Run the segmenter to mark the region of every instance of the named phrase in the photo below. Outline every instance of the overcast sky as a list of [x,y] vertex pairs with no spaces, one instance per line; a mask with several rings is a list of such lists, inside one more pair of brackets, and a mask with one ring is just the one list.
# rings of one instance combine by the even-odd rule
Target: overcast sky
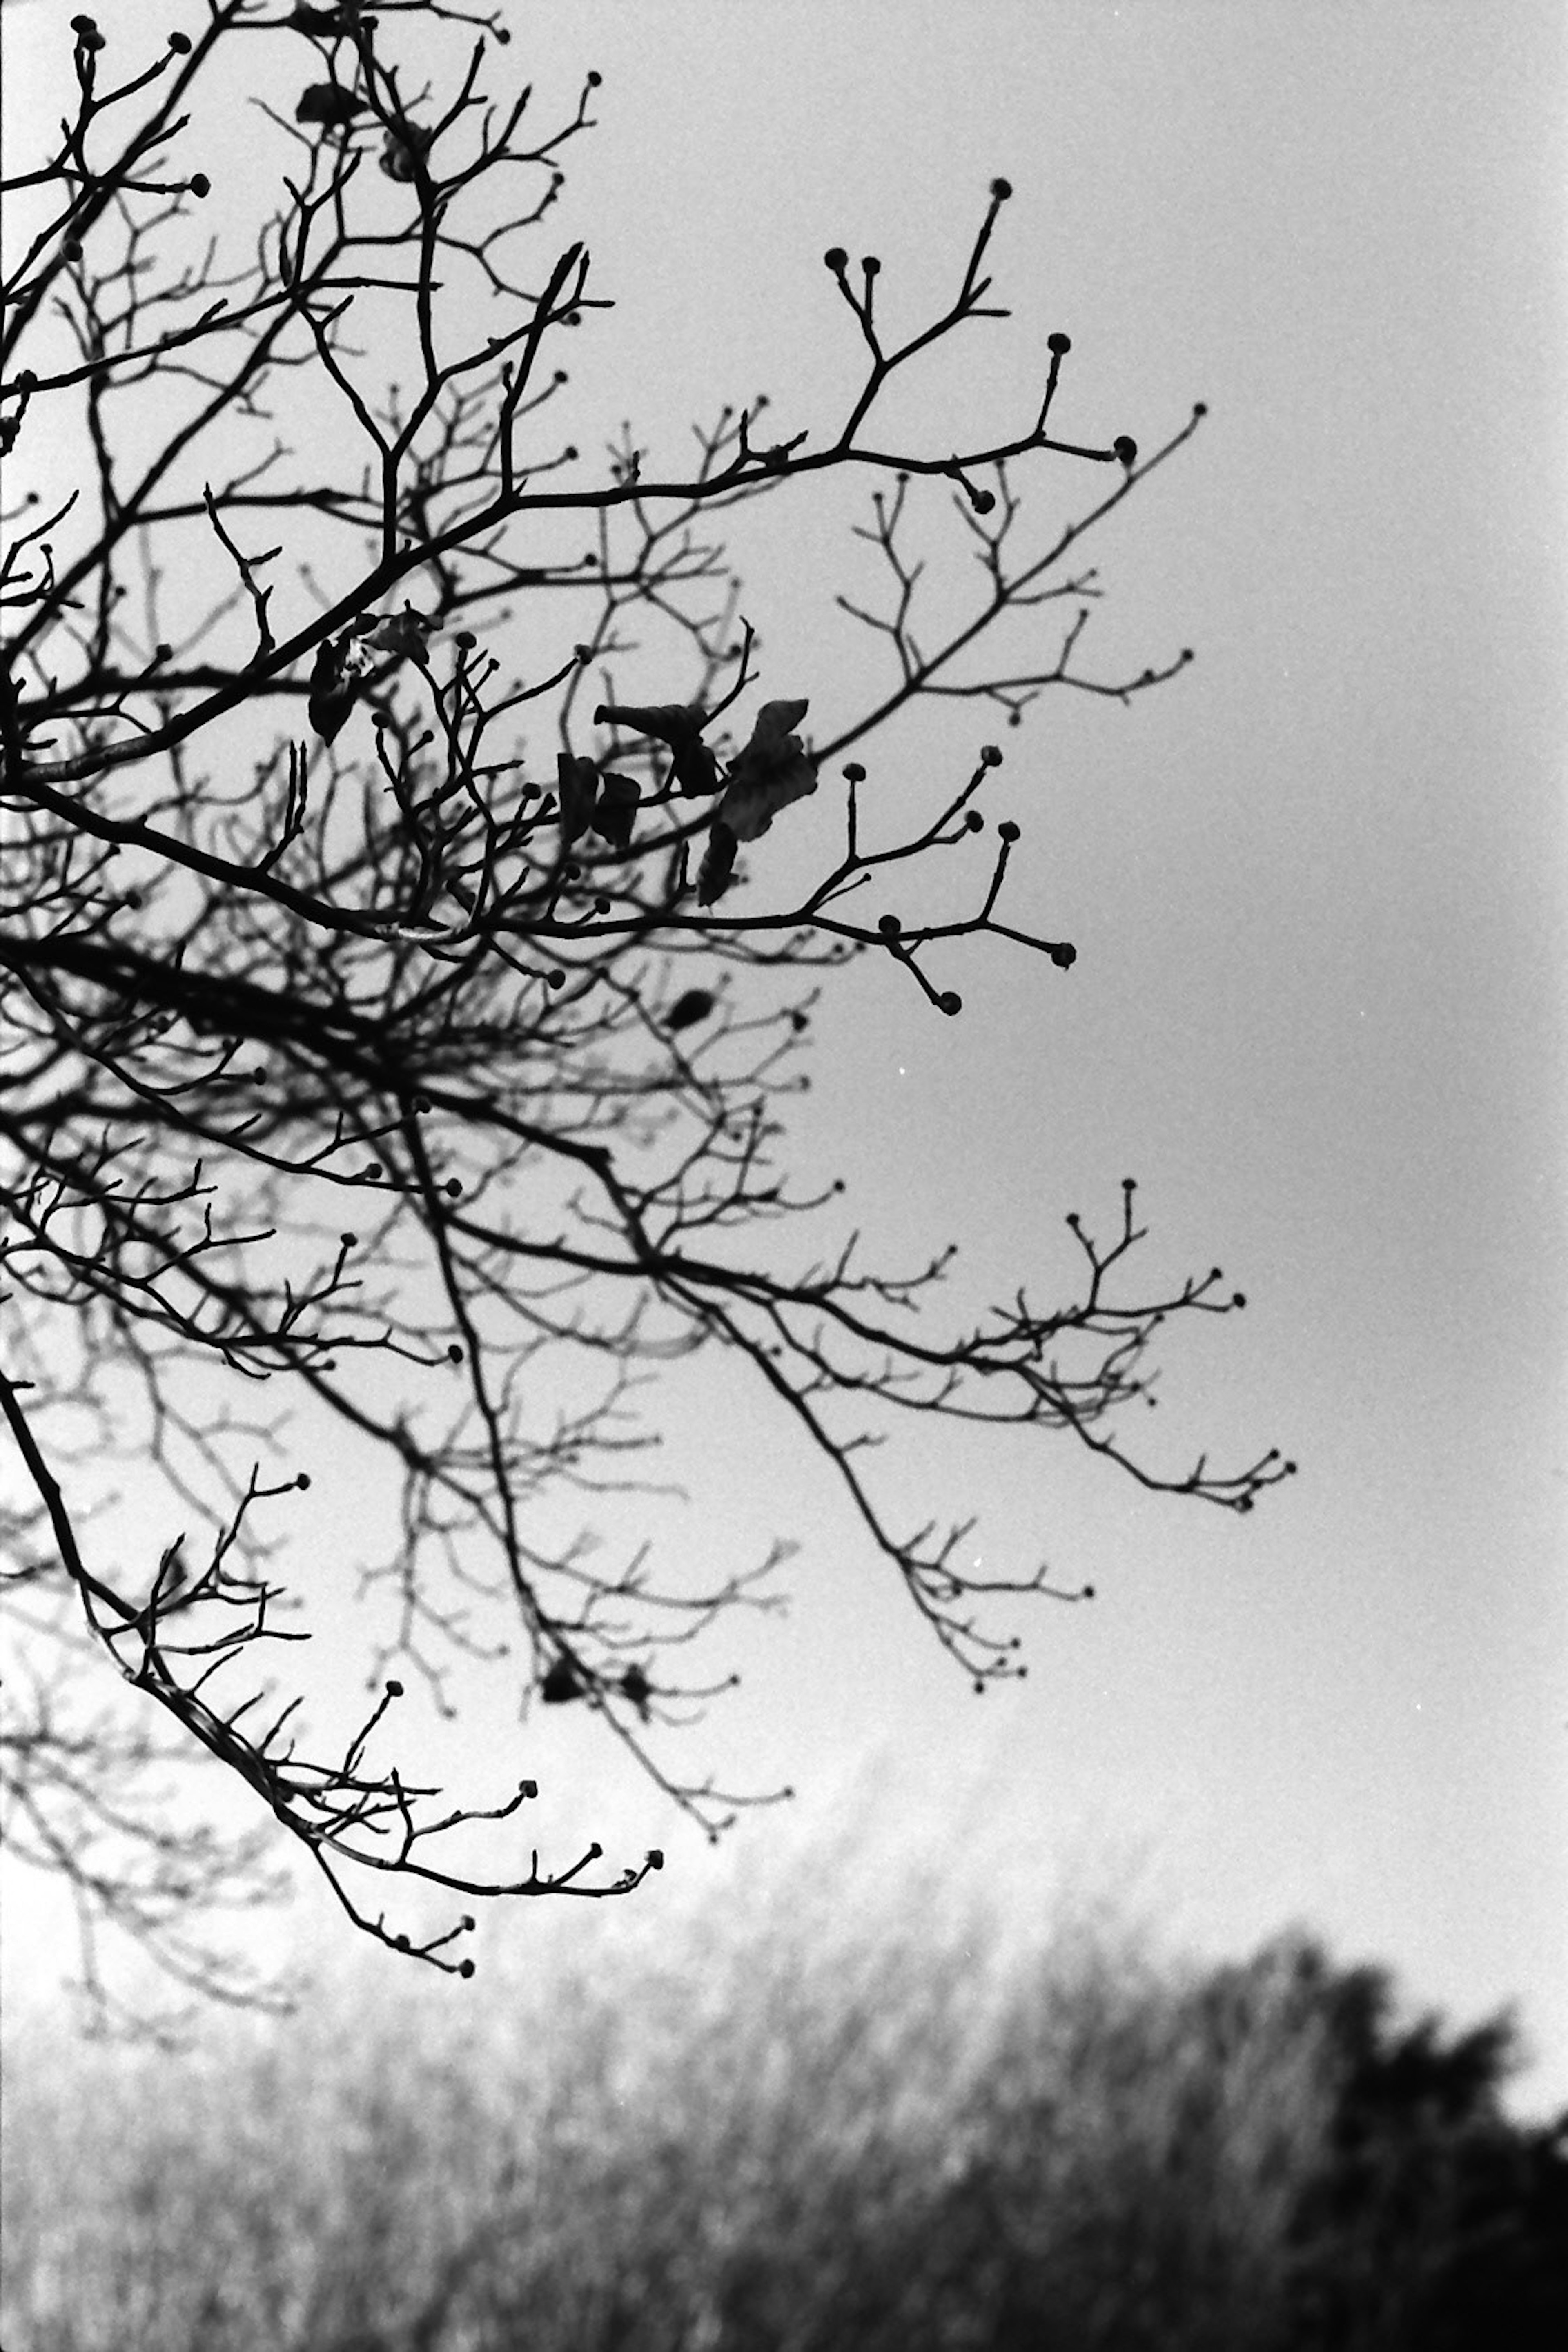
[[[1236,1462],[1279,1443],[1302,1470],[1247,1518],[1141,1495],[1059,1441],[994,1444],[921,1428],[888,1466],[930,1510],[981,1509],[978,1556],[1098,1585],[1093,1607],[1019,1609],[1030,1679],[975,1701],[883,1580],[833,1491],[762,1404],[726,1377],[673,1400],[695,1499],[678,1538],[717,1567],[798,1535],[794,1613],[731,1643],[749,1677],[700,1749],[729,1772],[796,1782],[806,1831],[872,1781],[884,1828],[945,1845],[956,1877],[981,1872],[1021,1918],[1037,1915],[1059,1873],[1134,1868],[1173,1936],[1232,1953],[1296,1919],[1466,2019],[1517,1999],[1534,2058],[1530,2100],[1568,2099],[1568,1626],[1564,1602],[1563,890],[1564,16],[1553,0],[1110,5],[691,5],[520,9],[504,66],[563,96],[588,65],[605,79],[550,237],[586,234],[613,313],[572,349],[584,449],[626,415],[672,455],[689,420],[768,388],[781,431],[830,428],[856,379],[856,332],[819,258],[828,244],[880,256],[885,315],[918,326],[954,290],[994,174],[1014,183],[991,255],[1010,320],[970,327],[890,411],[889,427],[941,439],[1033,419],[1055,328],[1074,341],[1054,420],[1065,437],[1162,442],[1206,400],[1203,430],[1089,549],[1107,592],[1084,646],[1087,668],[1116,676],[1195,648],[1190,670],[1132,706],[1047,695],[1016,733],[982,709],[944,710],[863,756],[891,823],[938,800],[991,738],[1008,754],[989,806],[1022,823],[1012,919],[1079,946],[1071,974],[989,947],[953,948],[940,970],[966,1009],[945,1022],[889,970],[855,973],[823,1009],[801,1171],[840,1175],[884,1257],[966,1244],[949,1312],[1073,1276],[1065,1213],[1109,1222],[1132,1173],[1163,1273],[1224,1266],[1252,1301],[1245,1316],[1173,1338],[1161,1414],[1173,1466],[1202,1444]],[[874,577],[846,532],[855,502],[805,487],[746,541],[767,694],[808,696],[820,736],[865,699],[876,649],[831,604]],[[664,1842],[686,1886],[712,1865],[641,1798],[618,1799],[606,1845]],[[1041,545],[1099,478],[1044,460],[1022,477]],[[570,1784],[593,1752],[570,1720],[531,1731],[528,1769]],[[968,560],[943,497],[919,518],[933,574]],[[825,856],[839,819],[825,789],[778,854]],[[773,1814],[746,1824],[742,1853],[792,1832]]]

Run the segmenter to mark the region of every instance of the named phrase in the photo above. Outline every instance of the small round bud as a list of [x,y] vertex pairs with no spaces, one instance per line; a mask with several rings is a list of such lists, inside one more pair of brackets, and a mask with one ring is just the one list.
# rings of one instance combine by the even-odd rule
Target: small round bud
[[662,1850],[651,1849],[647,1855],[647,1864],[650,1870],[660,1871],[664,1866],[664,1855]]
[[1063,942],[1051,947],[1050,956],[1054,965],[1065,971],[1070,969],[1076,961],[1076,950],[1071,944]]
[[1005,842],[1009,844],[1016,843],[1020,837],[1021,829],[1014,821],[1005,820],[998,824],[998,832],[1000,838]]
[[869,278],[880,273],[881,263],[879,257],[873,255],[865,257],[862,263],[864,274]]
[[404,1694],[404,1685],[401,1681],[395,1678],[387,1681],[384,1687],[386,1697],[393,1699],[400,1698]]
[[1138,454],[1137,443],[1130,436],[1122,434],[1116,438],[1112,445],[1115,455],[1124,466],[1130,469],[1135,465]]
[[193,175],[188,184],[188,192],[199,199],[205,198],[210,192],[211,183],[205,173],[198,173]]
[[76,261],[81,258],[83,248],[80,239],[73,236],[63,240],[61,247],[62,254],[68,260]]
[[1055,331],[1047,338],[1047,349],[1058,357],[1064,356],[1071,350],[1071,339],[1065,331]]
[[406,1954],[410,1949],[410,1938],[405,1934],[399,1934],[393,1940],[395,1949]]
[[[458,1965],[457,1971],[460,1979],[467,1980],[471,1979],[475,1974],[475,1964],[471,1958],[465,1958]],[[504,30],[499,37],[503,41],[510,37]]]
[[996,504],[994,494],[984,488],[971,490],[969,494],[972,509],[977,513],[989,513]]
[[856,761],[847,763],[844,772],[847,780],[857,783],[865,780],[867,772],[863,765]]
[[964,823],[966,831],[976,833],[984,829],[984,818],[979,810],[971,809],[965,813]]
[[459,1924],[462,1931],[467,1932],[474,1932],[476,1922],[472,1915],[463,1915]]
[[167,36],[167,46],[172,52],[182,55],[188,54],[193,47],[190,37],[183,32],[174,31]]
[[474,650],[478,641],[474,634],[465,630],[458,634],[455,639],[456,646],[464,652]]
[[371,1163],[363,1172],[363,1181],[374,1182],[381,1179],[384,1171],[381,1163]]
[[430,1100],[423,1095],[417,1095],[414,1097],[412,1108],[416,1115],[425,1115],[429,1113],[432,1108]]
[[587,86],[591,88],[597,88],[602,86],[604,77],[595,69],[589,69],[585,78]]
[[356,1244],[359,1237],[356,1232],[344,1231],[340,1237],[342,1243],[345,1248],[351,1248]]
[[1007,201],[1014,194],[1012,184],[1005,177],[998,176],[993,180],[990,185],[991,195],[998,202]]
[[999,747],[993,744],[983,745],[980,756],[981,763],[989,769],[1002,765],[1004,756]]
[[836,274],[842,274],[847,267],[848,257],[846,249],[840,247],[834,247],[826,251],[823,257],[826,266]]
[[894,914],[887,913],[879,918],[878,929],[884,937],[896,938],[901,932],[901,924],[900,919]]
[[939,1007],[943,1013],[951,1016],[955,1015],[962,1011],[962,998],[956,992],[949,991],[944,992],[937,999]]
[[296,1475],[293,1483],[297,1490],[303,1491],[309,1490],[312,1482],[309,1473],[301,1472]]
[[72,29],[81,35],[97,32],[98,28],[94,19],[89,15],[77,14],[69,21]]
[[446,1353],[447,1360],[454,1364],[460,1364],[464,1360],[464,1350],[460,1343],[453,1342],[448,1344]]
[[461,1181],[454,1177],[447,1180],[443,1186],[443,1190],[447,1197],[455,1200],[461,1197],[463,1188]]
[[546,985],[552,990],[562,988],[565,983],[566,973],[557,968],[545,973]]
[[1193,415],[1195,419],[1201,419],[1207,416],[1208,412],[1208,403],[1200,401],[1194,404]]

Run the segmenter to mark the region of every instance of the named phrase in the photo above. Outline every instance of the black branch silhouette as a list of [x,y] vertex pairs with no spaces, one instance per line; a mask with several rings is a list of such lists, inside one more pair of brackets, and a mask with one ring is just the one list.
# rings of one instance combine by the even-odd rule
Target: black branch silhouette
[[[901,1275],[792,1249],[831,1195],[781,1173],[815,1003],[850,958],[881,957],[918,1017],[962,1009],[944,972],[956,943],[990,932],[1063,972],[1076,951],[1003,917],[1017,824],[993,813],[1003,754],[980,743],[932,819],[898,830],[851,751],[923,697],[994,703],[1013,723],[1052,685],[1126,701],[1181,670],[1185,651],[1125,678],[1080,667],[1097,580],[1078,547],[1197,430],[1199,409],[1155,449],[1053,434],[1069,340],[1053,333],[1040,406],[1012,439],[962,451],[879,446],[877,403],[894,373],[999,307],[986,270],[1009,186],[994,180],[951,306],[900,343],[887,336],[877,258],[825,257],[867,365],[840,424],[765,438],[766,400],[722,408],[674,473],[626,432],[595,460],[561,433],[571,337],[607,309],[581,244],[548,245],[566,152],[591,127],[595,73],[544,128],[535,95],[489,96],[501,23],[437,0],[205,0],[200,30],[163,46],[70,18],[70,106],[40,162],[5,182],[0,444],[7,457],[0,866],[0,1403],[12,1447],[4,1587],[17,1648],[0,1757],[9,1843],[70,1883],[94,2000],[112,2001],[94,1938],[108,1925],[196,1993],[265,2000],[270,1989],[204,1921],[274,1892],[275,1825],[303,1846],[358,1927],[457,1973],[471,1911],[413,1933],[369,1905],[370,1872],[451,1897],[625,1893],[660,1859],[472,1869],[461,1839],[490,1823],[505,1847],[532,1780],[460,1806],[381,1758],[406,1674],[445,1705],[454,1662],[510,1655],[523,1703],[579,1704],[681,1811],[712,1832],[765,1797],[681,1771],[673,1739],[725,1685],[691,1669],[705,1635],[734,1612],[775,1607],[786,1544],[696,1591],[643,1547],[611,1561],[559,1515],[642,1486],[668,1367],[725,1350],[822,1463],[934,1639],[980,1686],[1022,1670],[997,1596],[1066,1592],[1038,1565],[980,1581],[960,1559],[969,1523],[906,1528],[871,1470],[875,1437],[907,1415],[1022,1425],[1077,1440],[1147,1486],[1245,1512],[1291,1465],[1159,1466],[1126,1433],[1162,1326],[1240,1306],[1219,1276],[1140,1285],[1133,1184],[1107,1238],[1077,1223],[1083,1285],[1065,1306],[1017,1294],[973,1328],[942,1336],[932,1311],[951,1252]],[[813,712],[808,693],[757,702],[758,644],[716,523],[742,503],[800,497],[826,471],[866,477],[882,604],[840,603],[870,653],[866,706]],[[262,1670],[308,1636],[289,1622],[309,1524],[300,1432],[326,1427],[378,1461],[397,1528],[363,1578],[390,1608],[347,1738],[320,1748]],[[912,501],[934,497],[979,564],[968,618],[929,635],[906,537]],[[837,801],[842,850],[812,887],[770,893],[768,833],[809,794]],[[225,1766],[264,1808],[255,1833],[227,1840],[160,1795],[180,1755]],[[140,1565],[99,1534],[107,1464],[153,1475],[169,1520]],[[1085,467],[1099,485],[1078,522],[1028,552],[1017,484],[1045,460]],[[865,914],[868,886],[946,857],[970,879],[950,919]],[[554,628],[554,649],[521,676],[505,665],[525,601]],[[201,215],[243,130],[219,234]],[[1004,658],[995,625],[1023,614],[1031,651]]]

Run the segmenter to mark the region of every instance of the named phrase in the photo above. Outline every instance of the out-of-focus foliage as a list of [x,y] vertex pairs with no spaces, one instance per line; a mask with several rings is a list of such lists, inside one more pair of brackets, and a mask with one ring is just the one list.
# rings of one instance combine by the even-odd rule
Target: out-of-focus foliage
[[1568,2328],[1568,2129],[1521,2126],[1500,2102],[1513,2043],[1503,2021],[1453,2034],[1434,2020],[1400,2024],[1382,1971],[1338,1967],[1312,1938],[1281,1937],[1243,1966],[1180,1967],[1106,1929],[1063,1929],[1017,1960],[936,1885],[854,1928],[820,1876],[620,1948],[602,1932],[477,2006],[339,1998],[286,2033],[256,2022],[183,2064],[128,2052],[34,2048],[13,2086],[7,2189],[7,2343],[44,2352],[1556,2352]]

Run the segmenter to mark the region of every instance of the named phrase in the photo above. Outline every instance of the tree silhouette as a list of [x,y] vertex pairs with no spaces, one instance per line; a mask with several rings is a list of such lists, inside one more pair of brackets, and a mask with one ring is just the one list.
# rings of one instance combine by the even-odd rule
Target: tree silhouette
[[[1016,1294],[971,1329],[940,1330],[931,1310],[951,1252],[901,1274],[790,1247],[826,1201],[781,1171],[814,1003],[848,959],[877,956],[917,1018],[962,1011],[946,976],[957,942],[989,932],[1064,972],[1076,951],[1009,923],[1004,896],[1020,828],[991,813],[1002,753],[979,741],[934,815],[904,824],[858,755],[921,697],[986,703],[1015,726],[1048,686],[1127,701],[1183,668],[1186,652],[1126,678],[1079,667],[1096,581],[1079,544],[1195,432],[1201,408],[1149,457],[1124,435],[1085,445],[1049,430],[1070,346],[1052,333],[1037,412],[998,445],[936,453],[881,445],[873,415],[890,377],[975,320],[999,319],[987,262],[1010,187],[994,180],[949,308],[900,342],[885,326],[879,259],[828,251],[826,293],[864,352],[863,383],[842,420],[772,437],[764,399],[721,408],[673,471],[627,431],[596,457],[564,437],[565,347],[605,309],[582,244],[549,242],[565,152],[591,126],[596,74],[546,123],[534,93],[490,94],[506,26],[441,0],[210,0],[163,48],[70,18],[72,103],[38,163],[7,180],[0,445],[8,455],[0,919],[5,1223],[0,1403],[21,1475],[5,1507],[6,1598],[20,1637],[2,1756],[12,1844],[72,1882],[99,1999],[93,1927],[107,1917],[185,1984],[236,1998],[259,1988],[201,1924],[212,1905],[264,1899],[276,1824],[305,1846],[357,1927],[454,1970],[469,1916],[409,1934],[367,1906],[363,1868],[459,1895],[627,1891],[658,1858],[601,1872],[599,1849],[510,1877],[458,1862],[453,1839],[519,1811],[533,1783],[458,1807],[382,1757],[404,1673],[442,1696],[452,1658],[511,1653],[527,1696],[584,1706],[684,1813],[717,1832],[751,1796],[681,1772],[669,1737],[720,1687],[687,1664],[720,1619],[771,1601],[785,1546],[700,1590],[643,1548],[607,1562],[561,1514],[637,1482],[669,1363],[722,1350],[837,1477],[867,1548],[893,1567],[928,1632],[979,1685],[1020,1670],[994,1597],[1054,1591],[1043,1567],[975,1582],[959,1556],[970,1523],[904,1527],[865,1452],[880,1429],[919,1413],[1065,1433],[1151,1487],[1242,1511],[1290,1468],[1274,1451],[1235,1471],[1152,1460],[1125,1434],[1162,1324],[1241,1305],[1219,1276],[1139,1284],[1133,1184],[1106,1232],[1076,1221],[1082,1284],[1062,1305]],[[760,698],[759,641],[716,529],[721,516],[843,471],[866,480],[882,601],[838,604],[869,642],[864,709],[815,709],[806,678]],[[300,1427],[329,1427],[377,1462],[396,1528],[363,1576],[393,1611],[347,1743],[322,1748],[258,1685],[312,1545]],[[928,628],[910,519],[932,493],[951,506],[978,586],[961,622]],[[252,1789],[269,1818],[237,1843],[160,1800],[159,1771],[181,1754],[216,1759]],[[151,1478],[166,1530],[141,1560],[107,1556],[95,1514],[108,1462]],[[809,794],[837,808],[841,846],[804,892],[779,887],[769,834]],[[1042,462],[1087,469],[1086,509],[1043,547],[1026,546],[1019,484]],[[881,912],[884,880],[945,862],[958,878],[942,920]],[[1022,663],[990,633],[1018,614],[1035,630]]]

